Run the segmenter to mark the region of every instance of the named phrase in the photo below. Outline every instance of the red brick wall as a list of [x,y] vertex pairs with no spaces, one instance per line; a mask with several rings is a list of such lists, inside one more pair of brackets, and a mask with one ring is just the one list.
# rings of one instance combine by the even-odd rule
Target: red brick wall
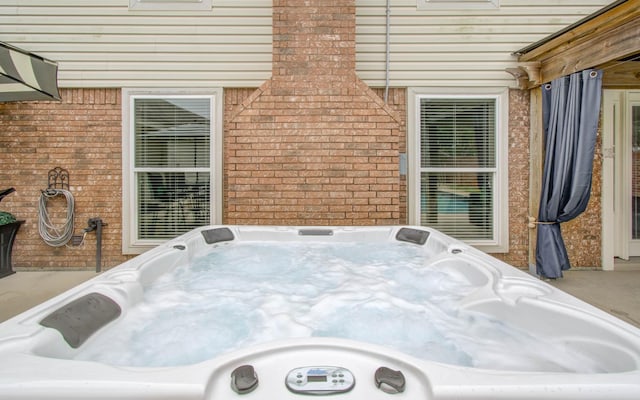
[[225,124],[226,222],[233,224],[294,225],[367,225],[398,224],[400,220],[399,142],[404,120],[355,75],[355,0],[336,0],[329,2],[321,0],[275,0],[273,6],[273,77],[235,106]]
[[[75,199],[75,234],[81,234],[89,218],[100,217],[108,225],[103,228],[102,264],[106,267],[117,265],[128,258],[121,254],[121,203],[122,199],[121,166],[121,120],[120,91],[115,89],[69,89],[61,91],[63,100],[59,102],[34,102],[0,103],[0,188],[15,187],[16,192],[5,198],[0,204],[0,209],[12,212],[17,218],[27,221],[20,229],[14,246],[13,265],[17,268],[95,268],[96,240],[95,233],[88,233],[83,247],[50,247],[40,237],[38,231],[38,205],[42,189],[47,189],[48,171],[56,167],[67,169],[69,173],[70,190]],[[66,202],[59,198],[49,203],[52,214],[66,213]]]
[[[399,176],[398,152],[406,152],[406,135],[405,124],[392,124],[398,128],[391,130],[380,129],[370,135],[368,130],[361,130],[353,137],[353,125],[365,125],[371,129],[384,124],[376,122],[365,123],[368,114],[384,114],[366,107],[357,115],[346,118],[363,121],[331,125],[323,117],[307,124],[315,127],[310,138],[296,135],[303,130],[279,129],[268,113],[283,113],[257,105],[254,117],[233,117],[236,109],[256,95],[255,89],[225,89],[225,101],[224,222],[229,224],[306,225],[354,225],[407,223],[406,196],[406,178]],[[388,105],[403,121],[406,111],[406,90],[391,88],[388,97]],[[384,91],[377,88],[373,93],[378,97],[363,103],[381,102]],[[292,110],[289,104],[283,101],[282,108]],[[290,125],[305,125],[300,122],[289,122]],[[311,115],[311,121],[317,118]]]
[[[273,54],[272,77],[289,82],[293,81],[298,90],[304,88],[300,81],[315,82],[350,82],[355,72],[355,40],[356,28],[355,19],[356,13],[355,0],[273,0]],[[307,88],[316,89],[315,83]]]
[[530,123],[529,112],[530,104],[528,91],[516,90],[510,90],[509,95],[508,169],[509,189],[508,203],[509,207],[509,252],[504,254],[494,254],[494,256],[512,265],[522,268],[528,268],[529,234],[527,225],[529,212],[529,161],[530,157],[529,150]]
[[[407,92],[405,88],[389,88],[386,105],[398,113],[402,121],[406,121],[407,107],[406,101],[407,99]],[[399,181],[399,224],[405,224],[408,222],[407,199],[407,182],[406,175],[401,175]],[[403,122],[400,126],[399,130],[398,147],[398,152],[401,154],[407,154],[407,142],[406,123]],[[384,99],[384,88],[373,88],[373,91],[382,99]]]
[[594,157],[592,180],[591,196],[587,208],[580,216],[566,223],[561,224],[561,228],[563,237],[569,258],[572,267],[601,268],[602,238],[602,168],[603,164],[601,134],[601,127],[599,127]]
[[318,101],[312,96],[294,101],[284,96],[273,95],[268,86],[249,106],[242,105],[225,124],[225,176],[228,189],[225,193],[226,203],[226,222],[233,224],[297,225],[363,225],[398,224],[400,219],[399,196],[400,181],[398,150],[399,146],[400,124],[388,115],[373,99],[377,95],[364,93],[368,88],[360,86],[348,89],[350,101],[327,100],[324,107],[309,106]]
[[[397,154],[406,152],[406,127],[402,123],[388,135],[353,135],[350,142],[337,142],[335,134],[295,144],[309,149],[291,149],[288,135],[275,136],[277,130],[263,130],[270,124],[268,116],[249,116],[246,134],[238,134],[237,125],[243,123],[233,119],[238,107],[255,93],[255,89],[225,89],[225,130],[224,223],[302,224],[364,224],[407,223],[405,178],[399,176]],[[0,209],[11,212],[26,222],[20,230],[14,249],[14,266],[18,268],[95,268],[95,234],[89,233],[84,247],[51,248],[38,235],[38,203],[40,192],[47,184],[47,171],[58,166],[69,169],[71,189],[76,201],[75,234],[80,234],[89,218],[99,216],[107,223],[103,235],[103,265],[106,269],[131,257],[121,255],[121,95],[118,89],[65,89],[62,102],[0,103],[0,188],[16,187],[17,191],[0,202]],[[496,256],[523,269],[527,266],[528,240],[525,220],[528,213],[529,105],[527,92],[512,90],[510,94],[509,161],[510,253]],[[572,264],[577,267],[590,267],[600,265],[600,194],[601,156],[598,145],[594,167],[594,179],[591,203],[584,215],[562,227]],[[389,106],[402,120],[406,120],[406,89],[392,88],[389,94]],[[372,91],[380,100],[384,90],[376,89]],[[316,157],[315,162],[308,164],[309,157]]]
[[[369,89],[355,74],[355,6],[353,0],[319,1],[279,0],[274,2],[274,77],[257,89],[225,89],[223,222],[232,224],[299,225],[378,225],[407,223],[406,178],[399,173],[399,153],[406,153],[406,89],[390,89],[388,104],[383,104],[383,89]],[[101,217],[106,223],[103,240],[103,263],[106,267],[115,265],[130,257],[121,255],[121,118],[120,91],[113,89],[64,89],[62,103],[0,103],[0,119],[4,128],[0,180],[2,187],[14,186],[19,192],[7,198],[0,206],[27,220],[15,245],[14,263],[16,267],[67,267],[86,268],[95,266],[95,235],[89,234],[84,247],[50,248],[40,239],[37,230],[37,203],[50,169],[59,166],[69,170],[71,189],[76,199],[76,233],[81,233],[89,217]],[[500,257],[515,265],[525,267],[528,244],[525,225],[518,222],[526,219],[528,191],[528,92],[511,91],[510,136],[510,253]]]

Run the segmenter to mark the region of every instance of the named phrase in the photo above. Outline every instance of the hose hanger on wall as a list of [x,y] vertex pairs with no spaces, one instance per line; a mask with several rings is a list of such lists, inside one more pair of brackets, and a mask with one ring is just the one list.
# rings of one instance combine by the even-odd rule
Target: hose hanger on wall
[[[39,233],[43,240],[49,245],[55,247],[59,247],[67,244],[73,235],[74,225],[74,198],[69,189],[69,172],[65,169],[57,167],[48,172],[48,189],[42,190],[39,203]],[[64,196],[66,201],[66,216],[61,222],[55,223],[52,221],[50,211],[48,207],[49,202],[59,196]]]

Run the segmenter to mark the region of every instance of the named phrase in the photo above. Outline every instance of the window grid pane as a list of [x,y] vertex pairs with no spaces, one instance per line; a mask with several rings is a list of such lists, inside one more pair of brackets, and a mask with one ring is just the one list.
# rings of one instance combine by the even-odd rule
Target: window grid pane
[[138,218],[138,237],[142,239],[168,239],[173,238],[197,227],[209,224],[210,218],[210,190],[209,173],[189,172],[138,172],[137,176]]
[[136,155],[135,160],[135,167],[167,167],[171,168],[184,167],[209,167],[210,113],[210,107],[208,99],[135,99],[134,111],[135,115],[135,124],[134,128]]
[[489,173],[421,173],[421,225],[429,226],[462,240],[489,240],[493,238],[493,174]]
[[421,148],[421,168],[438,168],[495,168],[495,109],[496,105],[494,99],[422,99],[420,104]]
[[197,227],[210,224],[210,176],[211,98],[148,98],[134,98],[134,171],[136,187],[137,238],[145,240],[170,239]]

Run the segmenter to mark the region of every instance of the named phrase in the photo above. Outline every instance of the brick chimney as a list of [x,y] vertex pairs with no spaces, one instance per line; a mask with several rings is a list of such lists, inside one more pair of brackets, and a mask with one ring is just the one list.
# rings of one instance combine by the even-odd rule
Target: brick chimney
[[400,189],[399,176],[398,143],[402,120],[355,73],[355,0],[273,0],[273,57],[272,78],[264,83],[238,106],[225,126],[226,224],[299,225],[369,225],[398,224]]
[[[355,73],[355,1],[316,1],[274,0],[273,11],[273,78],[279,81],[279,84],[286,86],[286,82],[326,82],[323,86],[330,87],[341,81],[352,79]],[[310,85],[317,89],[316,85]]]

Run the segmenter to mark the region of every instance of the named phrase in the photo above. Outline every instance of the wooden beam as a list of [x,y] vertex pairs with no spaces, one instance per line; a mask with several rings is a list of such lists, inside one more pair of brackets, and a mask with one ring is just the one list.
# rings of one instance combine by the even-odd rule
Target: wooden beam
[[522,90],[527,89],[541,85],[542,83],[540,79],[540,63],[536,62],[529,63],[520,63],[517,67],[513,68],[508,68],[504,70],[511,74],[515,78],[518,83],[518,87]]
[[597,67],[612,61],[619,60],[640,51],[640,17],[614,29],[604,32],[570,48],[541,62],[541,82],[548,82],[556,78],[589,68]]
[[609,30],[636,18],[640,17],[640,0],[628,0],[628,1],[580,25],[575,27],[569,31],[544,43],[520,56],[520,61],[537,61],[550,55],[560,53],[564,51],[577,43],[587,40],[595,33]]
[[640,87],[640,60],[638,61],[626,61],[613,63],[608,65],[604,65],[601,67],[604,71],[603,78],[603,86],[607,88],[615,88],[619,89],[630,88],[636,88]]
[[[544,135],[542,123],[542,89],[539,87],[530,91],[530,151],[529,212],[529,216],[537,219],[539,210],[540,199],[540,195],[542,187],[542,180],[544,157]],[[529,251],[528,258],[529,270],[535,274],[536,256],[536,247],[537,231],[535,223],[533,227],[529,226]]]
[[600,67],[634,54],[640,53],[640,0],[629,0],[580,25],[520,56],[519,62],[540,62],[540,82],[548,82],[556,78],[589,68]]

